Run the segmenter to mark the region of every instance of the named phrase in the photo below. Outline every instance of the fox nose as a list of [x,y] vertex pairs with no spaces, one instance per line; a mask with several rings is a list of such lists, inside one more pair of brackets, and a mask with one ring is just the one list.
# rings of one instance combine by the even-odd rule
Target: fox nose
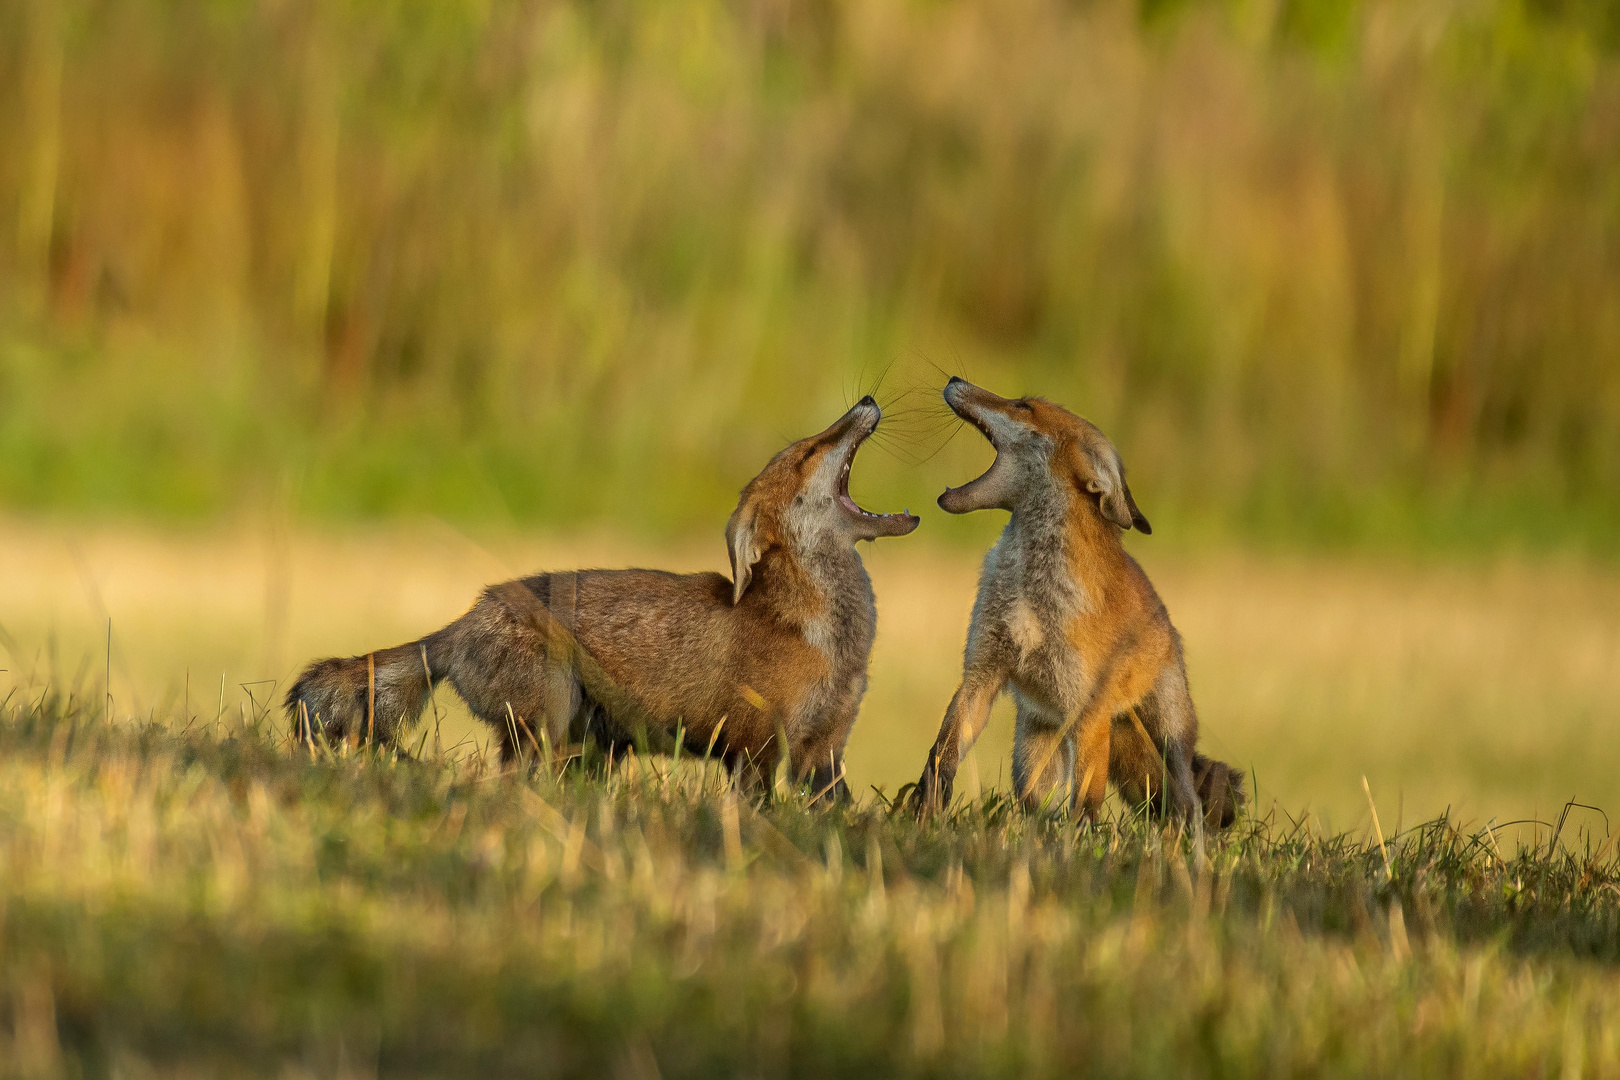
[[857,404],[863,407],[875,407],[877,404],[873,396],[869,394],[864,396]]
[[948,381],[947,386],[950,386],[966,382],[962,378],[953,375]]

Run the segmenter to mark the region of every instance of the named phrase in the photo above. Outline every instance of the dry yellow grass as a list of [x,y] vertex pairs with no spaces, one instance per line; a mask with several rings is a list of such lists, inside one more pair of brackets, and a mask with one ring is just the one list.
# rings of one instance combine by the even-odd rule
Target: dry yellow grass
[[[1551,815],[1569,798],[1620,811],[1614,768],[1620,748],[1620,575],[1590,566],[1512,563],[1445,567],[1219,555],[1156,557],[1152,539],[1135,543],[1184,635],[1209,752],[1258,773],[1261,799],[1297,815],[1308,809],[1336,828],[1357,828],[1367,817],[1360,777],[1366,774],[1387,826],[1452,811],[1479,822]],[[190,699],[190,712],[208,722],[221,706],[234,713],[245,706],[244,682],[286,678],[314,655],[360,651],[413,638],[460,614],[481,584],[545,567],[634,565],[724,570],[720,538],[657,548],[616,537],[474,539],[432,521],[375,532],[302,532],[259,527],[185,534],[118,526],[77,527],[16,521],[0,523],[0,624],[9,636],[0,685],[39,688],[49,679],[99,692],[108,618],[112,620],[112,691],[118,713],[145,713]],[[976,572],[977,552],[889,542],[867,551],[881,611],[869,696],[848,755],[856,791],[914,780],[955,682]],[[1005,782],[1011,730],[1005,702],[964,773],[965,790]],[[447,747],[483,732],[454,707],[444,729]],[[262,703],[270,686],[250,687]]]

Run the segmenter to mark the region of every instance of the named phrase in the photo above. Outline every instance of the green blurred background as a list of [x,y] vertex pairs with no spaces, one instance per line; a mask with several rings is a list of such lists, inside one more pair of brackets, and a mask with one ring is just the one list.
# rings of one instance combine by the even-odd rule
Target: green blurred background
[[[432,514],[457,523],[568,527],[600,522],[657,536],[714,527],[740,485],[786,437],[816,428],[873,386],[908,414],[892,456],[865,454],[857,485],[868,502],[918,504],[984,457],[972,439],[943,440],[928,388],[959,371],[1006,392],[1044,392],[1093,418],[1120,442],[1154,519],[1173,536],[1305,545],[1620,550],[1620,6],[1600,0],[1095,0],[675,0],[586,3],[25,0],[0,6],[0,508],[206,520],[272,504],[306,521]],[[935,536],[967,535],[973,526],[929,520]]]

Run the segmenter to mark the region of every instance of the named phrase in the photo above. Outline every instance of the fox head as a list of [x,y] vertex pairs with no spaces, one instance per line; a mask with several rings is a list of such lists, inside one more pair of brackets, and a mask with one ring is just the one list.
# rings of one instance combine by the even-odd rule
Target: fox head
[[943,390],[944,398],[953,411],[980,431],[997,452],[992,465],[982,476],[960,487],[948,488],[937,500],[941,508],[955,515],[992,507],[1012,511],[1049,495],[1054,484],[1073,488],[1083,504],[1117,527],[1151,533],[1151,526],[1137,506],[1125,478],[1125,469],[1113,444],[1092,423],[1041,397],[1005,399],[954,376]]
[[740,602],[752,579],[753,567],[775,546],[799,555],[829,545],[853,547],[856,541],[909,534],[920,522],[911,513],[875,514],[860,507],[849,495],[849,474],[857,449],[877,429],[882,411],[870,395],[865,397],[825,431],[793,443],[778,453],[744,489],[726,530],[734,583],[733,603]]

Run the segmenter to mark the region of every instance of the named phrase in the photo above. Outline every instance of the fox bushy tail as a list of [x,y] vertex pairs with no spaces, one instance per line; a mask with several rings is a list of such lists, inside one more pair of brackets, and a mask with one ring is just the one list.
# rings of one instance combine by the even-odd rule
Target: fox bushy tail
[[411,726],[423,710],[433,686],[448,674],[454,623],[419,640],[357,656],[317,659],[306,667],[285,695],[284,704],[300,742],[324,737],[330,743],[346,740],[391,742],[400,730]]
[[[1171,805],[1162,795],[1163,772],[1168,769],[1164,756],[1166,750],[1151,739],[1145,731],[1118,721],[1111,747],[1110,774],[1122,797],[1129,805],[1144,807],[1153,818],[1168,812]],[[1194,751],[1189,757],[1193,785],[1204,811],[1206,824],[1212,828],[1225,828],[1234,823],[1247,801],[1243,773],[1223,762]]]
[[1195,753],[1191,765],[1196,787],[1209,824],[1216,828],[1225,828],[1234,823],[1248,799],[1244,784],[1244,774],[1224,762]]

